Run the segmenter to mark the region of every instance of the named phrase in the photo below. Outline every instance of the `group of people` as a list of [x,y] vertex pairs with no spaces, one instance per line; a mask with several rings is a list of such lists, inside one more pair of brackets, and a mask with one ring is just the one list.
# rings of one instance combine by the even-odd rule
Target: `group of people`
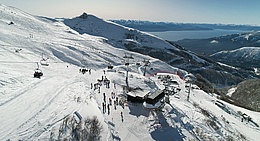
[[83,74],[86,74],[84,73],[89,72],[89,75],[91,75],[91,69],[81,68],[83,69],[79,69],[79,72]]
[[103,93],[103,98],[102,107],[103,113],[106,113],[107,110],[109,116],[110,112],[110,106],[111,106],[113,105],[115,110],[116,110],[118,105],[119,105],[119,98],[115,96],[115,93],[113,92],[111,92],[111,97],[108,98],[108,102],[107,99],[106,95],[107,94]]
[[[114,110],[117,110],[117,107],[119,104],[124,108],[122,105],[123,105],[122,101],[120,100],[119,99],[115,92],[111,92],[111,94],[110,96],[108,95],[104,92],[101,96],[103,97],[102,100],[102,110],[103,114],[107,113],[109,116],[111,113],[111,108],[112,106]],[[101,92],[100,90],[103,84],[106,87],[104,88],[110,89],[110,82],[111,82],[104,74],[104,77],[102,74],[101,79],[97,79],[97,82],[93,84],[92,82],[90,87],[95,91],[98,90],[99,95]],[[120,115],[123,123],[123,113],[121,111]],[[114,89],[116,89],[116,85],[114,82]],[[105,74],[105,70],[104,73]]]

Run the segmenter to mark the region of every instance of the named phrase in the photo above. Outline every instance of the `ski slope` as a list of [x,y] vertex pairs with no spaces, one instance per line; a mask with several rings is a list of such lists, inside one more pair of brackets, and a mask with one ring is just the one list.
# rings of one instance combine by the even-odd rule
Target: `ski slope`
[[[12,7],[0,5],[1,16],[0,21],[0,119],[0,140],[40,140],[59,139],[59,130],[65,119],[69,117],[77,118],[74,113],[78,112],[83,119],[96,116],[102,125],[101,140],[107,141],[118,140],[128,141],[137,140],[156,140],[160,141],[169,140],[225,140],[229,139],[238,140],[258,140],[260,133],[259,127],[249,122],[241,122],[241,116],[237,114],[237,110],[250,116],[254,122],[260,125],[260,113],[250,111],[231,105],[220,100],[213,94],[208,94],[198,89],[192,89],[190,93],[190,99],[187,101],[188,94],[185,80],[174,74],[178,73],[184,76],[187,72],[174,68],[159,60],[143,55],[116,48],[104,42],[104,38],[93,36],[86,34],[80,34],[68,27],[61,21],[31,15]],[[169,96],[170,103],[158,110],[144,108],[142,103],[135,103],[125,102],[123,107],[117,104],[115,109],[113,103],[110,107],[110,112],[103,112],[102,105],[104,98],[102,93],[106,93],[106,102],[111,96],[113,91],[120,100],[124,100],[124,92],[126,72],[125,63],[129,61],[123,58],[125,53],[132,55],[134,59],[130,60],[129,71],[129,87],[141,89],[135,93],[141,93],[165,87],[155,74],[157,72],[166,72],[173,73],[172,77],[179,85],[180,91],[174,95]],[[91,87],[91,83],[95,84],[102,76],[108,78],[111,83],[109,89],[102,85],[99,92]],[[151,64],[147,68],[147,75],[143,76],[144,67],[142,63],[143,59],[150,60]],[[38,68],[43,72],[43,76],[39,79],[33,77],[33,72]],[[83,75],[78,69],[84,68],[92,70]],[[49,66],[41,65],[41,59],[45,59]],[[69,134],[62,134],[61,139],[69,138]],[[114,66],[113,70],[107,70],[108,65]],[[221,102],[224,106],[221,108],[215,104]],[[137,62],[142,65],[136,65]]]

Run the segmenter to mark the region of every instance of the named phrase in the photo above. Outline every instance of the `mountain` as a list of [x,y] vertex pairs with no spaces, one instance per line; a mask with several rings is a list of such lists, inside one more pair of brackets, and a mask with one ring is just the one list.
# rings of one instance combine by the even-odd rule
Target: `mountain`
[[205,39],[186,39],[173,42],[180,45],[187,49],[202,55],[204,55],[208,56],[218,52],[227,50],[228,51],[236,49],[243,47],[260,47],[260,31],[253,31],[249,32],[241,33],[239,34],[225,35],[218,37],[211,38]]
[[[207,93],[184,79],[191,74],[179,68],[173,67],[162,61],[136,52],[125,50],[123,46],[119,47],[111,45],[112,41],[102,36],[95,36],[85,33],[81,34],[64,23],[64,19],[53,19],[31,15],[13,7],[0,5],[1,16],[0,21],[0,112],[0,140],[100,140],[104,141],[123,140],[155,140],[159,141],[170,140],[259,140],[259,134],[260,114],[222,101],[215,94]],[[141,103],[133,103],[126,100],[125,95],[143,95],[164,88],[163,81],[171,79],[168,83],[175,82],[167,103],[162,101],[162,106],[156,110],[147,108]],[[151,41],[156,41],[161,44],[165,44],[161,49],[167,48],[183,54],[178,48],[158,39],[144,34]],[[39,79],[34,77],[35,71],[44,73]],[[128,79],[129,92],[125,90],[127,86],[126,75]],[[143,59],[147,60],[151,63],[142,63]],[[147,75],[143,76],[144,70],[147,70]],[[111,106],[109,98],[114,101]],[[154,74],[160,71],[165,73]],[[116,32],[111,33],[117,36]],[[145,65],[150,65],[150,69]],[[112,65],[112,69],[107,67]]]
[[185,49],[181,46],[172,42],[165,41],[162,39],[147,33],[134,29],[127,27],[122,26],[115,23],[103,20],[94,16],[84,13],[80,16],[75,18],[69,19],[64,19],[65,24],[81,34],[89,34],[95,36],[104,37],[104,40],[109,44],[115,47],[120,48],[139,53],[151,56],[152,57],[157,58],[175,67],[185,70],[194,74],[199,78],[196,84],[203,88],[205,91],[209,91],[213,88],[213,84],[219,87],[236,84],[250,77],[255,77],[254,73],[246,70],[232,68],[221,65],[205,57],[196,55],[196,54],[190,51]]
[[112,45],[122,48],[126,48],[126,44],[130,48],[142,47],[147,46],[151,48],[160,49],[172,49],[177,50],[177,48],[171,45],[165,41],[157,37],[152,35],[145,32],[142,32],[132,28],[128,28],[99,18],[93,15],[85,13],[84,12],[81,16],[71,19],[64,19],[64,23],[79,33],[82,34],[86,33],[95,36],[99,36],[104,37],[107,42]]
[[173,31],[183,31],[202,30],[212,30],[216,29],[235,30],[243,30],[247,31],[254,30],[260,30],[260,26],[245,25],[225,24],[212,24],[188,23],[184,23],[164,22],[153,22],[149,21],[131,20],[109,20],[111,21],[118,24],[137,29],[142,31],[153,32]]
[[238,49],[227,51],[222,51],[211,55],[210,58],[214,60],[237,67],[244,68],[249,68],[247,69],[254,68],[260,68],[260,63],[259,65],[260,57],[260,47],[243,47]]
[[242,82],[237,85],[236,89],[232,94],[231,98],[239,102],[241,106],[242,105],[246,105],[247,107],[252,109],[256,111],[260,111],[260,102],[259,104],[260,99],[259,95],[260,89],[260,80],[258,79],[250,79],[252,80],[247,80]]

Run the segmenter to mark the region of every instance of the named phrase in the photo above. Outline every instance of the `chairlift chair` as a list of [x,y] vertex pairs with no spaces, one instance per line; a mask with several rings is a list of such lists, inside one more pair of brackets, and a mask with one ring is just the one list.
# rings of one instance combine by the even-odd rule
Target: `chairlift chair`
[[50,58],[44,58],[43,53],[42,55],[42,60],[40,62],[41,65],[45,66],[49,66],[49,63],[48,65],[47,60]]
[[114,66],[110,65],[109,64],[108,69],[113,69],[113,67]]
[[36,70],[35,68],[34,77],[37,78],[41,78],[39,77],[43,76],[43,74],[41,70],[37,68]]
[[44,59],[40,61],[40,64],[44,66],[49,66],[49,65],[46,60],[45,61]]

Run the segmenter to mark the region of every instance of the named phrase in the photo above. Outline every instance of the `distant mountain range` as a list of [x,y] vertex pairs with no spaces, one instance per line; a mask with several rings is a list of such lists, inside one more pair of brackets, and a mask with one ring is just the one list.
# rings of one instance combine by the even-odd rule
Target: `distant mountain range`
[[254,31],[250,32],[237,34],[228,35],[217,37],[205,39],[189,39],[181,40],[174,42],[174,43],[178,44],[187,49],[197,53],[198,54],[209,57],[213,60],[227,64],[231,66],[233,66],[246,69],[260,68],[260,63],[259,65],[260,57],[259,59],[260,51],[259,53],[260,45],[260,31]]
[[203,30],[211,30],[216,29],[235,30],[243,30],[247,31],[254,30],[260,30],[260,26],[245,25],[225,24],[219,24],[193,23],[184,23],[164,22],[153,22],[149,21],[131,20],[109,20],[111,21],[118,24],[128,27],[134,28],[143,31],[151,32],[170,31],[180,31]]
[[228,51],[236,49],[243,47],[260,47],[260,31],[251,31],[253,32],[249,32],[237,34],[227,35],[216,37],[205,39],[186,39],[173,42],[182,46],[187,49],[202,55],[206,55],[207,56],[216,53],[220,51]]

